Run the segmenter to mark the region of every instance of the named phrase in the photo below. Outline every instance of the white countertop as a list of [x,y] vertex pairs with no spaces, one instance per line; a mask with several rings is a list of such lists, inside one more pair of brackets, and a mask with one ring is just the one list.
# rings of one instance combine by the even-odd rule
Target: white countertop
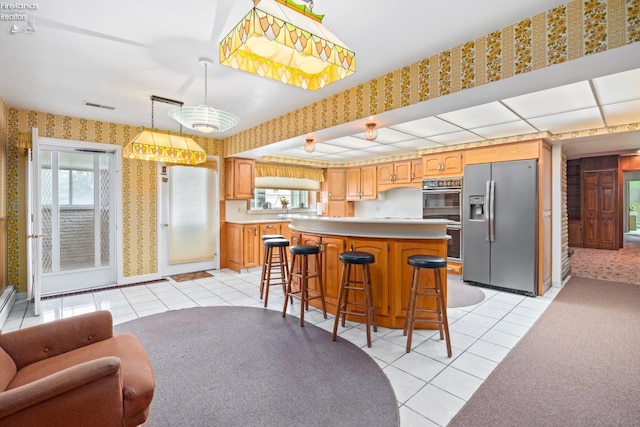
[[291,220],[290,228],[297,231],[345,236],[354,236],[378,238],[429,239],[449,239],[446,230],[446,225],[454,223],[450,220],[391,217],[376,217],[372,218],[354,217],[332,217],[289,214],[279,216],[285,220]]

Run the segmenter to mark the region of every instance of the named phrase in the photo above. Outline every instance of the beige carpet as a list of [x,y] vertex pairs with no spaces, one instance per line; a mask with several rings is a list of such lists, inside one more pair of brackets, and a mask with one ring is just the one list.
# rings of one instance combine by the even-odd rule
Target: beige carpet
[[485,294],[482,289],[476,286],[467,284],[457,277],[449,277],[447,283],[447,307],[449,308],[466,307],[478,304],[485,299]]
[[571,274],[577,276],[602,280],[630,283],[640,285],[640,235],[636,234],[625,234],[624,248],[617,250],[608,250],[573,247],[574,252],[571,258]]
[[640,286],[573,277],[565,286],[535,324],[497,367],[451,422],[449,427],[491,426],[640,426]]

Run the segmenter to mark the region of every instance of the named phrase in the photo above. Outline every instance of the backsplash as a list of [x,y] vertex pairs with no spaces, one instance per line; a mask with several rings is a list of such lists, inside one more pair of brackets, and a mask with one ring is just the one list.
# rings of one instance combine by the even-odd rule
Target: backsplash
[[391,217],[414,218],[422,218],[422,192],[420,188],[405,187],[393,189],[379,193],[380,200],[370,201],[355,202],[354,211],[356,217]]

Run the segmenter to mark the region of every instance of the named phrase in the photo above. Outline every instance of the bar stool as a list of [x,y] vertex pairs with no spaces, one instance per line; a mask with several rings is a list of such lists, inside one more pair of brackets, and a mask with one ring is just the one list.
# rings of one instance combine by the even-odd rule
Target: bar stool
[[264,287],[264,307],[267,307],[268,302],[269,288],[274,285],[281,285],[286,299],[286,286],[289,275],[289,270],[287,254],[285,248],[290,245],[289,241],[283,238],[272,238],[264,241],[266,263],[264,267],[265,273],[265,278],[261,285],[261,298],[262,296],[262,287]]
[[[264,253],[262,265],[260,287],[260,299],[262,299],[265,285],[267,277],[266,273],[266,269],[268,261],[268,257],[270,253],[267,249],[266,244],[264,248]],[[263,243],[267,240],[276,238],[283,239],[285,236],[278,234],[269,234],[261,236],[261,239]],[[280,255],[276,251],[276,256]]]
[[[291,262],[292,267],[289,275],[282,316],[285,317],[289,299],[294,297],[300,299],[301,303],[300,325],[304,327],[304,316],[305,310],[308,310],[308,302],[313,299],[320,299],[321,301],[324,318],[327,319],[324,291],[324,285],[322,279],[320,251],[319,246],[311,245],[294,245],[289,249],[292,255]],[[315,256],[315,272],[309,271],[309,255]],[[317,279],[317,289],[309,289],[308,283],[310,279]],[[298,280],[299,287],[295,292],[292,288],[292,282],[294,278]]]
[[[377,330],[376,318],[370,275],[370,266],[374,261],[374,255],[368,252],[348,251],[340,254],[339,259],[343,264],[341,281],[338,301],[333,331],[333,341],[337,340],[337,329],[340,318],[342,318],[342,326],[345,327],[345,320],[347,315],[361,316],[365,318],[367,341],[367,346],[371,348],[371,339],[370,326],[372,325],[375,333]],[[349,291],[356,291],[363,292],[364,302],[349,301]],[[363,281],[358,281],[352,278],[352,273],[356,273],[352,266],[362,265]],[[349,305],[363,308],[363,312],[349,310]]]
[[[441,272],[447,268],[447,262],[445,258],[428,255],[414,255],[408,257],[408,264],[413,267],[412,281],[403,334],[407,336],[406,353],[410,352],[413,329],[416,322],[439,325],[440,339],[446,339],[446,344],[448,357],[452,356],[446,306],[441,277]],[[420,269],[429,269],[433,271],[434,275],[434,286],[421,286],[419,282],[419,273]],[[435,298],[436,306],[435,310],[416,308],[418,297]],[[426,319],[416,318],[416,312],[422,313],[435,314],[435,318]]]

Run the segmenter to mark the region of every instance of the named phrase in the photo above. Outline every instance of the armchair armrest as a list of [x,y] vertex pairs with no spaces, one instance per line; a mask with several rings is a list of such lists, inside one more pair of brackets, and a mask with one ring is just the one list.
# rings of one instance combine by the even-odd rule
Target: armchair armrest
[[[102,416],[104,412],[99,408],[106,406],[113,415],[115,420],[122,419],[122,410],[114,410],[122,407],[122,377],[119,357],[103,357],[71,367],[30,383],[0,393],[0,425],[63,425],[70,422],[74,424],[87,417]],[[78,408],[85,408],[83,414],[78,412]]]
[[104,310],[89,313],[34,326],[0,335],[0,345],[10,356],[14,361],[18,370],[37,361],[58,355],[112,337],[113,333],[112,317],[110,312]]

